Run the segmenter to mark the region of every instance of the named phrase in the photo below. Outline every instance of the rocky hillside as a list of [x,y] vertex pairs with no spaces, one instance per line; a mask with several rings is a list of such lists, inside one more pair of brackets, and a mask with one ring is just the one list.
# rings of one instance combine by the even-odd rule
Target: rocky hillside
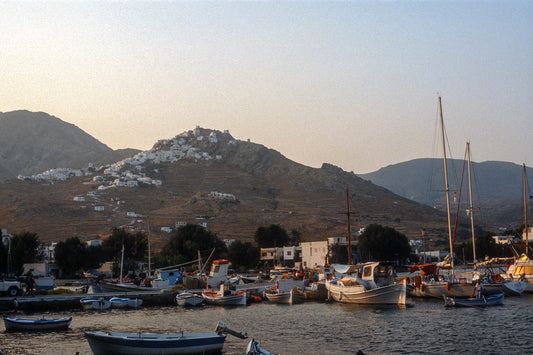
[[4,113],[0,113],[0,180],[15,178],[20,174],[29,175],[59,167],[80,168],[91,163],[98,165],[114,162],[136,153],[138,151],[129,149],[115,151],[103,144],[74,125],[66,123],[58,118],[42,112],[31,112],[22,110]]
[[346,189],[348,189],[353,231],[370,223],[378,223],[394,227],[411,237],[419,237],[421,227],[436,240],[444,236],[445,220],[444,214],[434,209],[396,195],[385,189],[326,163],[319,169],[307,167],[289,160],[278,152],[254,143],[236,140],[229,133],[198,128],[178,135],[174,139],[158,141],[152,149],[99,168],[59,169],[28,177],[24,180],[10,181],[0,185],[0,225],[11,232],[34,231],[46,241],[59,240],[75,235],[85,239],[110,232],[112,227],[125,227],[135,229],[146,229],[149,225],[152,235],[165,239],[171,229],[184,223],[203,223],[222,238],[251,240],[257,227],[274,223],[279,224],[289,231],[297,229],[305,240],[317,240],[346,234]]

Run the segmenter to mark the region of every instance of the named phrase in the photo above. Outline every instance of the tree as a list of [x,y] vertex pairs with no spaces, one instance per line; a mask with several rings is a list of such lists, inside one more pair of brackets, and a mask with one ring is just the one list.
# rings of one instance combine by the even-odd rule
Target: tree
[[234,241],[228,248],[228,258],[231,262],[234,268],[240,268],[249,269],[254,267],[258,264],[260,257],[260,249],[254,246],[249,242]]
[[371,261],[397,260],[409,257],[410,253],[410,247],[407,237],[403,234],[390,227],[385,227],[375,224],[370,224],[358,238],[358,248],[362,258]]
[[61,271],[63,276],[74,276],[83,270],[99,268],[103,259],[102,247],[98,246],[87,246],[76,237],[65,239],[67,240],[57,243],[54,253],[56,263]]
[[55,247],[54,254],[55,260],[57,265],[61,271],[63,276],[73,276],[83,268],[82,263],[83,263],[85,246],[77,237],[73,237],[57,243]]
[[26,263],[33,263],[39,261],[42,257],[40,250],[41,244],[36,234],[28,232],[23,233],[14,235],[11,239],[11,245],[12,265],[14,270],[16,274],[22,274],[23,270],[23,265]]
[[264,228],[263,225],[257,229],[254,236],[254,240],[260,248],[264,248],[279,247],[287,246],[292,242],[288,235],[286,231],[278,225],[272,224]]
[[113,259],[118,260],[121,258],[122,246],[124,243],[124,259],[128,259],[140,261],[144,260],[147,249],[147,238],[144,232],[130,233],[121,228],[115,228],[109,238],[105,239],[102,245],[107,260],[111,260]]
[[2,241],[2,235],[0,230],[0,274],[7,273],[8,269],[7,263],[8,261],[8,250],[7,246],[4,245]]
[[168,264],[177,264],[194,260],[198,257],[198,251],[215,249],[214,257],[216,258],[220,257],[227,252],[227,248],[223,242],[217,238],[216,234],[199,225],[193,224],[188,224],[181,227],[170,238],[163,250],[162,254],[166,259]]

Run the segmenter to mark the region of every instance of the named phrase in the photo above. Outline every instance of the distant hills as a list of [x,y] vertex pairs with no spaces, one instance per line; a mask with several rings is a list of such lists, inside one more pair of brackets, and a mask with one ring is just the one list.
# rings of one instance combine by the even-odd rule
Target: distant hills
[[[523,221],[523,191],[522,176],[523,166],[513,163],[493,161],[479,163],[471,162],[473,199],[475,209],[479,207],[480,211],[476,213],[481,220],[496,222],[492,226],[519,223],[521,217]],[[371,173],[357,175],[402,196],[421,203],[440,208],[445,208],[444,180],[443,165],[442,159],[415,159],[409,161],[385,167]],[[448,159],[448,167],[450,195],[458,200],[464,161]],[[467,167],[465,167],[465,173],[463,181],[463,190],[461,199],[465,204],[468,200],[468,182]],[[533,181],[532,168],[526,167],[526,174],[529,179],[529,187]]]
[[3,165],[9,165],[10,176],[35,172],[55,167],[82,168],[84,163],[97,162],[98,154],[113,162],[91,168],[54,170],[22,180],[10,180],[0,184],[0,227],[7,228],[9,232],[32,231],[49,241],[75,236],[85,239],[109,233],[114,226],[145,230],[149,223],[139,224],[139,216],[149,216],[150,231],[154,237],[164,238],[169,235],[163,231],[183,223],[204,223],[222,238],[246,239],[251,240],[256,229],[274,222],[289,231],[297,229],[305,240],[316,240],[331,236],[346,235],[346,188],[349,192],[352,232],[371,223],[391,226],[412,237],[418,237],[422,226],[437,239],[446,225],[443,213],[432,208],[399,196],[326,162],[320,169],[312,168],[291,161],[278,152],[258,144],[234,139],[229,133],[199,128],[181,133],[172,139],[156,142],[151,150],[122,157],[74,126],[46,114],[18,111],[2,115],[2,126],[17,127],[16,140],[3,133],[2,139],[9,144],[0,147]]
[[[252,240],[256,228],[274,223],[280,225],[288,231],[297,230],[305,241],[322,240],[327,237],[346,235],[346,190],[350,207],[352,233],[372,222],[393,227],[411,238],[419,238],[423,227],[430,246],[447,245],[447,224],[444,212],[432,205],[438,200],[424,200],[421,191],[426,184],[429,165],[435,163],[437,167],[432,179],[438,180],[438,164],[430,160],[413,161],[382,169],[376,173],[359,176],[327,163],[316,169],[291,161],[278,152],[258,144],[234,139],[229,132],[198,128],[177,134],[174,138],[157,141],[149,151],[126,150],[114,151],[73,125],[42,112],[15,111],[0,114],[0,175],[4,180],[0,185],[0,228],[6,228],[11,234],[25,231],[36,232],[44,242],[56,241],[75,236],[85,240],[107,234],[117,226],[141,231],[148,229],[155,240],[164,241],[171,229],[184,223],[204,223],[221,238]],[[501,162],[500,169],[509,169],[508,174],[486,180],[494,173],[481,170],[477,177],[489,188],[494,186],[499,193],[491,192],[490,201],[496,201],[521,182],[511,178],[518,166]],[[497,227],[504,223],[520,224],[520,206],[516,210],[505,213],[501,210],[486,226]],[[463,217],[459,225],[464,231],[469,227]],[[20,175],[26,176],[23,180],[11,178]]]
[[54,168],[62,167],[69,168],[80,168],[90,163],[98,165],[114,162],[135,154],[139,151],[133,149],[113,150],[100,142],[77,127],[45,113],[22,110],[4,113],[0,113],[0,180],[15,178],[20,174],[25,175],[30,175]]

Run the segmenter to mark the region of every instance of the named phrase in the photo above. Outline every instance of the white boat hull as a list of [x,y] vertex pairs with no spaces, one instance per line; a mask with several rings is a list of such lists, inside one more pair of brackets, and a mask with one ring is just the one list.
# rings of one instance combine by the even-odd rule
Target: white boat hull
[[266,292],[265,295],[269,302],[273,303],[290,304],[297,304],[305,302],[305,293],[293,290],[292,290],[287,292],[278,292],[280,293],[272,292],[273,293]]
[[225,306],[246,306],[247,302],[247,296],[245,293],[241,295],[216,296],[213,296],[203,293],[202,296],[207,304]]
[[402,305],[406,305],[406,296],[407,292],[405,283],[397,283],[373,289],[367,290],[361,285],[353,286],[347,286],[337,285],[330,282],[325,282],[330,296],[334,301],[342,303],[363,304],[381,304]]
[[143,299],[134,298],[136,299],[112,297],[110,300],[111,303],[113,308],[117,308],[121,309],[126,308],[136,308],[140,307],[143,303]]
[[195,294],[188,293],[184,294],[180,294],[176,295],[176,301],[179,306],[193,306],[193,307],[202,305],[205,301],[203,297],[199,295]]
[[111,308],[112,303],[109,301],[102,298],[103,299],[94,299],[86,300],[88,299],[83,299],[80,301],[84,310],[95,310],[102,311]]
[[216,333],[170,334],[119,333],[93,332],[86,331],[85,335],[93,352],[95,355],[140,354],[146,355],[159,354],[171,355],[184,354],[203,354],[220,353],[223,347],[225,339],[225,335],[220,335]]

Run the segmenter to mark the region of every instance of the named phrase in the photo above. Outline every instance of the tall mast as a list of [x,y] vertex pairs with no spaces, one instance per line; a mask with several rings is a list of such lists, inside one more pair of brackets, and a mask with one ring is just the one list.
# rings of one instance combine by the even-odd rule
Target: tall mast
[[469,196],[470,204],[469,208],[471,224],[472,243],[473,247],[473,258],[474,270],[476,267],[476,258],[475,237],[474,227],[473,210],[472,188],[471,181],[471,175],[470,154],[470,147],[469,142],[467,142],[467,146],[468,166],[468,170],[469,192]]
[[347,220],[347,234],[348,254],[348,265],[352,265],[352,257],[351,252],[352,254],[351,245],[350,226],[350,215],[349,204],[348,189],[346,189],[346,206],[347,212],[346,210]]
[[452,234],[450,213],[449,198],[449,189],[447,173],[446,154],[445,141],[444,126],[442,109],[441,98],[440,95],[438,99],[439,107],[440,119],[442,134],[443,156],[444,171],[446,200],[447,214],[448,225],[449,239],[450,251],[451,261],[452,275],[454,272],[453,247]]
[[528,255],[528,249],[529,251],[528,244],[528,233],[527,214],[527,210],[526,189],[526,167],[524,163],[523,165],[523,190],[524,206],[524,210],[525,230],[525,237],[526,235],[525,243],[525,247],[526,255]]
[[124,240],[123,238],[122,243],[121,257],[120,274],[120,282],[118,283],[122,284],[123,277],[123,273],[124,255]]
[[148,242],[148,276],[150,279],[151,275],[151,239],[150,228],[149,217],[147,217],[147,224]]

